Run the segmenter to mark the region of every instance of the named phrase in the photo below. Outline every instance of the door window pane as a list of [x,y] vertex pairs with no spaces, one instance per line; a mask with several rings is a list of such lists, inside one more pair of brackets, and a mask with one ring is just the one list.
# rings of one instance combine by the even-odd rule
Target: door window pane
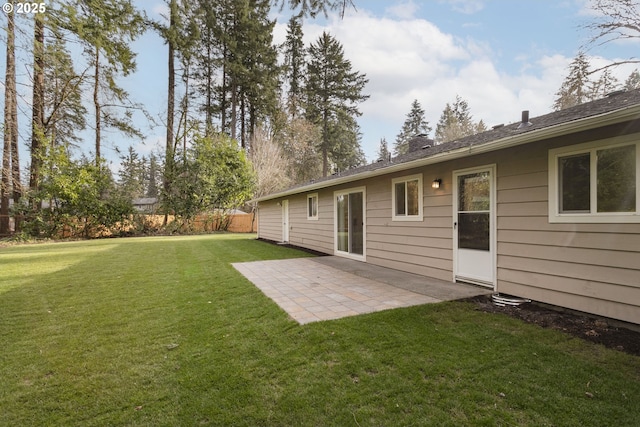
[[318,199],[317,195],[311,195],[313,196],[308,196],[308,212],[307,214],[308,218],[317,218],[318,212]]
[[407,214],[415,216],[419,215],[419,189],[418,180],[411,181],[407,181],[406,184],[407,207],[408,211]]
[[597,151],[597,212],[635,212],[636,208],[636,145],[626,146],[600,150]]
[[560,213],[573,212],[590,212],[590,152],[578,155],[559,158],[560,190]]
[[490,210],[490,181],[488,172],[481,172],[472,174],[460,176],[458,178],[458,193],[459,211],[486,211]]
[[396,215],[406,215],[405,202],[406,193],[405,189],[405,182],[395,183],[395,197]]
[[349,248],[348,243],[348,229],[349,231],[348,223],[349,225],[348,216],[349,216],[348,207],[347,197],[344,195],[338,195],[337,198],[337,245],[339,251],[348,252]]
[[488,212],[476,213],[463,213],[461,211],[458,215],[458,248],[463,249],[470,249],[490,251],[490,215]]
[[351,242],[350,252],[353,253],[362,255],[364,246],[363,243],[363,220],[364,216],[363,207],[363,193],[359,192],[349,194],[349,213],[350,222],[349,239]]

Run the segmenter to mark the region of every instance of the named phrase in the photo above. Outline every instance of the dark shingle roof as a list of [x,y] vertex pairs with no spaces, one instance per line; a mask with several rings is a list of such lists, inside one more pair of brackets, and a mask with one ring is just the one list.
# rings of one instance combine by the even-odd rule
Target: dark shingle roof
[[615,92],[604,98],[540,116],[530,118],[531,125],[519,128],[521,121],[503,126],[496,126],[490,130],[453,141],[437,145],[433,144],[433,141],[423,136],[415,137],[424,139],[422,146],[428,146],[427,148],[419,149],[386,161],[381,161],[340,172],[340,173],[289,188],[285,192],[289,193],[293,190],[315,184],[325,183],[330,186],[330,181],[345,177],[358,175],[365,172],[377,171],[397,165],[431,157],[436,155],[454,151],[462,148],[487,145],[514,136],[520,135],[566,123],[612,112],[640,104],[640,89],[635,90]]

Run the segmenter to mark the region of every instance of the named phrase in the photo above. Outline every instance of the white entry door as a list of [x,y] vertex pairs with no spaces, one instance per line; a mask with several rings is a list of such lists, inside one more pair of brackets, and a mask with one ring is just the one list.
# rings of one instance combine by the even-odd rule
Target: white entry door
[[282,203],[282,243],[289,243],[289,232],[290,228],[289,223],[289,200],[283,200]]
[[495,203],[494,166],[484,168],[454,172],[454,273],[456,281],[463,281],[491,287],[495,287]]

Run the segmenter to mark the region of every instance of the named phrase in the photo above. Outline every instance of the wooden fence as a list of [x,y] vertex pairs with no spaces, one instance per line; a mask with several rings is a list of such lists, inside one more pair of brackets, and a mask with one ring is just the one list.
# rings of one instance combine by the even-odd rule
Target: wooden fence
[[[218,216],[210,215],[198,215],[190,224],[186,224],[181,227],[186,231],[195,233],[212,232],[218,229],[219,222],[223,220],[228,223],[226,231],[238,233],[252,233],[256,231],[255,217],[255,213],[239,214],[228,215],[222,219]],[[147,223],[154,228],[161,229],[165,219],[164,215],[142,215]],[[64,226],[60,233],[60,237],[65,238],[73,237],[74,233],[70,226]],[[102,237],[111,235],[110,231],[104,230],[102,231],[98,230],[90,233],[91,237]],[[9,217],[9,235],[13,234],[16,230],[14,217]],[[173,215],[169,215],[167,219],[168,224],[176,220]],[[124,225],[125,231],[134,225]]]
[[[228,222],[227,231],[238,233],[250,233],[255,232],[256,226],[254,219],[256,213],[240,214],[227,215],[223,220]],[[198,233],[205,232],[211,232],[216,230],[221,219],[217,216],[207,215],[198,215],[190,224],[183,226],[189,228],[189,231]],[[145,219],[150,222],[153,226],[160,227],[164,221],[164,215],[144,215]],[[167,223],[173,222],[176,218],[170,214],[167,219]]]

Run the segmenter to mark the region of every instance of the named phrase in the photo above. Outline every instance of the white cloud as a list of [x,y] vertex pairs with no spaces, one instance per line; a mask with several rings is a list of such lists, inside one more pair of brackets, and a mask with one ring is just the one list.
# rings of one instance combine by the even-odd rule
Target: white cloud
[[578,10],[578,15],[581,16],[595,17],[596,16],[602,16],[602,13],[594,9],[595,0],[576,0],[576,3],[579,5]]
[[419,6],[411,0],[397,4],[389,7],[385,9],[385,15],[393,17],[404,20],[405,19],[410,19],[414,17],[416,12],[419,10]]
[[473,14],[481,11],[484,7],[483,1],[477,0],[444,0],[445,3],[451,4],[453,10],[460,13],[467,14]]
[[[532,102],[531,94],[549,93],[549,89],[540,87],[547,84],[548,73],[543,71],[546,66],[557,66],[553,62],[533,64],[528,67],[529,76],[524,77],[501,75],[492,59],[491,45],[479,40],[464,40],[444,32],[431,22],[423,19],[409,19],[397,20],[376,17],[364,10],[359,10],[357,14],[349,14],[343,19],[330,19],[326,27],[311,23],[304,27],[306,42],[315,41],[322,31],[327,31],[339,40],[343,46],[347,57],[355,69],[367,75],[369,82],[364,91],[371,97],[360,106],[363,115],[360,121],[364,135],[363,142],[367,154],[372,153],[381,137],[392,140],[402,124],[413,100],[417,98],[425,110],[427,119],[434,128],[446,103],[454,102],[456,94],[468,101],[473,115],[478,120],[483,119],[488,125],[517,120],[521,103],[533,104],[537,107],[548,102]],[[522,89],[534,85],[536,89],[528,93]],[[379,134],[384,124],[389,128]],[[557,78],[550,80],[555,85]]]
[[[323,31],[327,31],[343,45],[346,56],[352,63],[354,69],[367,75],[369,82],[363,91],[371,97],[359,106],[363,116],[359,120],[363,134],[363,147],[370,160],[374,156],[379,140],[384,136],[390,144],[394,141],[414,99],[420,102],[430,124],[434,129],[446,103],[453,103],[457,94],[467,101],[475,120],[483,120],[487,126],[518,121],[522,110],[529,110],[532,118],[550,112],[554,96],[566,74],[570,58],[563,55],[545,55],[541,52],[531,51],[514,59],[520,67],[507,71],[500,68],[499,58],[487,41],[475,39],[464,39],[445,32],[432,22],[417,18],[394,18],[403,13],[401,8],[387,8],[387,17],[378,17],[361,8],[357,13],[349,13],[342,19],[331,15],[322,26],[314,21],[304,25],[305,43],[315,42]],[[278,24],[276,39],[284,40],[287,25]],[[482,2],[463,2],[468,6],[475,5],[476,10],[482,6]],[[620,79],[622,83],[631,71],[626,69],[621,72],[626,77]],[[410,7],[404,16],[412,16]],[[452,2],[457,7],[461,7],[462,2]],[[594,58],[593,65],[601,63]]]

